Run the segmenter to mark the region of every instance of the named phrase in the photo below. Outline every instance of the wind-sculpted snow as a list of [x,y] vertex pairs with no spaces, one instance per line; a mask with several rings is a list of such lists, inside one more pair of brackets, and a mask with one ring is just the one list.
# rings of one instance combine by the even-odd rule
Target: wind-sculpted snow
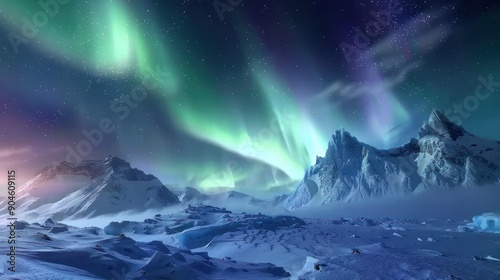
[[279,228],[284,228],[297,227],[305,224],[303,220],[292,216],[268,216],[260,214],[255,215],[251,214],[234,214],[223,208],[216,207],[199,204],[195,206],[188,206],[185,210],[180,213],[166,216],[158,215],[151,219],[147,219],[143,222],[134,222],[124,221],[119,223],[113,222],[104,228],[105,233],[111,235],[118,235],[123,233],[148,234],[159,234],[176,235],[177,245],[182,248],[191,249],[206,246],[216,236],[231,232],[248,229],[275,230]]
[[306,171],[304,178],[295,191],[283,204],[287,209],[294,209],[308,205],[324,204],[340,201],[352,201],[376,197],[393,196],[433,189],[467,188],[493,184],[500,182],[500,142],[479,138],[469,133],[459,126],[449,121],[441,111],[434,110],[429,119],[419,130],[417,139],[413,139],[407,144],[397,148],[388,150],[380,150],[359,141],[344,130],[337,131],[333,134],[324,157],[318,157],[316,163]]
[[269,263],[250,263],[211,258],[205,253],[199,253],[168,246],[159,240],[154,240],[139,242],[125,235],[111,236],[103,234],[102,230],[94,228],[85,228],[81,229],[59,224],[58,227],[66,227],[65,231],[55,231],[46,226],[33,224],[17,231],[23,241],[18,244],[16,273],[4,269],[5,257],[2,258],[2,266],[0,266],[0,279],[13,279],[34,280],[47,279],[107,279],[121,280],[128,279],[169,279],[174,280],[207,279],[284,279],[290,275],[283,268],[277,267]]
[[[94,227],[78,228],[49,220],[41,224],[19,221],[25,227],[17,231],[20,242],[17,252],[17,271],[13,274],[0,266],[0,279],[111,279],[298,279],[347,279],[351,280],[378,279],[447,279],[498,279],[500,235],[487,232],[469,232],[458,229],[463,221],[441,220],[353,218],[301,219],[290,216],[251,215],[242,213],[234,213],[222,208],[196,204],[174,214],[157,214],[143,221],[131,221],[113,222],[103,229]],[[68,230],[62,231],[52,229],[64,227]],[[6,234],[5,229],[0,229],[0,234]],[[487,213],[483,219],[490,219]]]

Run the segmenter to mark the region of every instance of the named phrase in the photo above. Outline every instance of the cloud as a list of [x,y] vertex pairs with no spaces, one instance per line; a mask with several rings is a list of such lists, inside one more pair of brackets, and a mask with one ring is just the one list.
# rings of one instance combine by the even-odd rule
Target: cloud
[[437,48],[451,33],[451,27],[449,23],[444,22],[448,13],[448,9],[443,8],[428,11],[417,16],[407,22],[394,31],[389,35],[370,46],[351,63],[355,70],[365,81],[350,82],[339,80],[333,81],[328,87],[316,94],[314,98],[318,103],[322,103],[327,99],[331,100],[335,96],[335,102],[352,99],[364,95],[370,95],[389,91],[406,80],[409,73],[420,65],[425,55]]
[[0,150],[0,160],[5,160],[14,156],[15,156],[28,153],[32,151],[32,148],[30,147],[22,147],[24,148],[12,149],[6,149]]
[[334,96],[342,98],[339,101],[343,99],[352,99],[361,96],[371,94],[375,94],[379,92],[384,92],[389,90],[403,82],[410,71],[418,67],[418,63],[413,65],[407,65],[396,74],[386,77],[380,81],[373,81],[362,83],[355,84],[353,83],[348,83],[340,81],[335,81],[328,87],[326,89],[315,95],[314,99],[320,103],[324,102],[325,98],[329,99]]

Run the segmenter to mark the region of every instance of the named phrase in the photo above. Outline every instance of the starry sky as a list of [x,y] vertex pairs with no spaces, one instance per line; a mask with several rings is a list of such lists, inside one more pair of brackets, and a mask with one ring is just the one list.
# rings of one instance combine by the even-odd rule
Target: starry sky
[[392,0],[370,1],[342,1],[188,0],[180,1],[60,0],[28,1],[0,0],[0,30],[4,36],[0,43],[0,169],[16,169],[20,181],[30,179],[39,168],[66,160],[101,159],[109,155],[115,155],[177,187],[194,186],[209,192],[230,188],[253,194],[275,194],[291,192],[318,155],[323,157],[330,136],[337,129],[344,128],[360,140],[379,148],[389,148],[403,144],[416,135],[418,129],[434,107],[446,111],[449,118],[481,137],[500,139],[498,127],[500,98],[495,81],[500,81],[500,35],[500,4],[495,1],[400,1]]

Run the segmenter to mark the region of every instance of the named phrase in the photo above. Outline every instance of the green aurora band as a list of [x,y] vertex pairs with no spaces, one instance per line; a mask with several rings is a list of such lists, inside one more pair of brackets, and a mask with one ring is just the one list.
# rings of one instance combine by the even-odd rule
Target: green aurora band
[[[50,18],[46,26],[40,27],[36,36],[31,43],[40,51],[56,57],[60,61],[101,76],[134,79],[139,83],[143,77],[151,75],[159,65],[171,74],[160,92],[154,92],[178,128],[194,137],[245,158],[252,159],[280,170],[287,178],[276,174],[268,186],[286,184],[302,179],[305,169],[313,163],[317,155],[323,154],[329,135],[322,134],[313,122],[303,104],[290,95],[275,69],[254,62],[253,57],[266,57],[264,50],[252,50],[244,48],[252,78],[258,87],[251,93],[257,95],[256,100],[250,107],[246,102],[238,100],[228,100],[214,88],[209,67],[194,63],[187,69],[179,69],[176,65],[174,56],[172,50],[180,46],[169,46],[169,39],[156,30],[153,19],[146,30],[137,24],[138,18],[131,9],[119,1],[96,1],[86,4],[71,0],[68,4],[59,6],[59,13]],[[221,187],[220,177],[224,178],[223,184],[232,188],[254,172],[234,172],[230,162],[219,162],[215,165],[195,167],[193,163],[163,162],[161,169],[166,170],[175,170],[190,180],[194,179],[201,188]],[[11,16],[7,21],[20,32],[22,27],[21,17],[30,17],[42,9],[33,1],[8,1],[0,5]],[[343,115],[330,107],[330,120],[343,121]],[[254,46],[261,45],[255,33],[249,35]],[[189,81],[184,77],[196,77],[196,82]],[[157,135],[156,141],[161,141],[162,135]],[[240,167],[250,168],[247,164],[240,164]],[[73,16],[76,12],[85,16]],[[258,107],[259,114],[252,109]],[[188,54],[196,59],[196,54]]]

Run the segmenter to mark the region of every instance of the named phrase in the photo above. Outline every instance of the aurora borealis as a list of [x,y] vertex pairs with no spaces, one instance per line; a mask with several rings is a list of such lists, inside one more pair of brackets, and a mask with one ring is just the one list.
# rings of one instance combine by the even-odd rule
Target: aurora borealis
[[[284,1],[244,0],[220,19],[212,1],[170,1],[68,0],[16,1],[0,1],[0,29],[5,36],[0,49],[0,83],[1,109],[0,158],[4,169],[17,169],[20,178],[27,179],[44,166],[67,159],[68,149],[76,151],[80,142],[88,140],[84,133],[99,129],[102,119],[109,120],[112,131],[104,133],[99,144],[92,144],[83,159],[100,159],[110,155],[120,156],[135,166],[158,177],[166,184],[197,186],[208,191],[220,188],[232,188],[251,193],[279,193],[291,191],[317,156],[323,156],[330,136],[336,129],[344,128],[361,140],[382,149],[403,144],[416,134],[418,128],[434,106],[446,111],[473,94],[479,82],[478,77],[492,76],[500,82],[500,60],[498,28],[500,21],[500,5],[494,1],[431,1],[398,1],[402,12],[392,15],[389,24],[364,42],[363,48],[347,60],[341,47],[343,42],[355,46],[356,27],[362,28],[373,19],[372,12],[382,12],[392,1]],[[462,125],[479,136],[500,139],[498,107],[500,100],[498,93],[494,93],[485,101],[481,101],[463,120]],[[145,90],[143,98],[134,99],[131,94],[141,86]],[[26,29],[25,19],[40,26]]]

